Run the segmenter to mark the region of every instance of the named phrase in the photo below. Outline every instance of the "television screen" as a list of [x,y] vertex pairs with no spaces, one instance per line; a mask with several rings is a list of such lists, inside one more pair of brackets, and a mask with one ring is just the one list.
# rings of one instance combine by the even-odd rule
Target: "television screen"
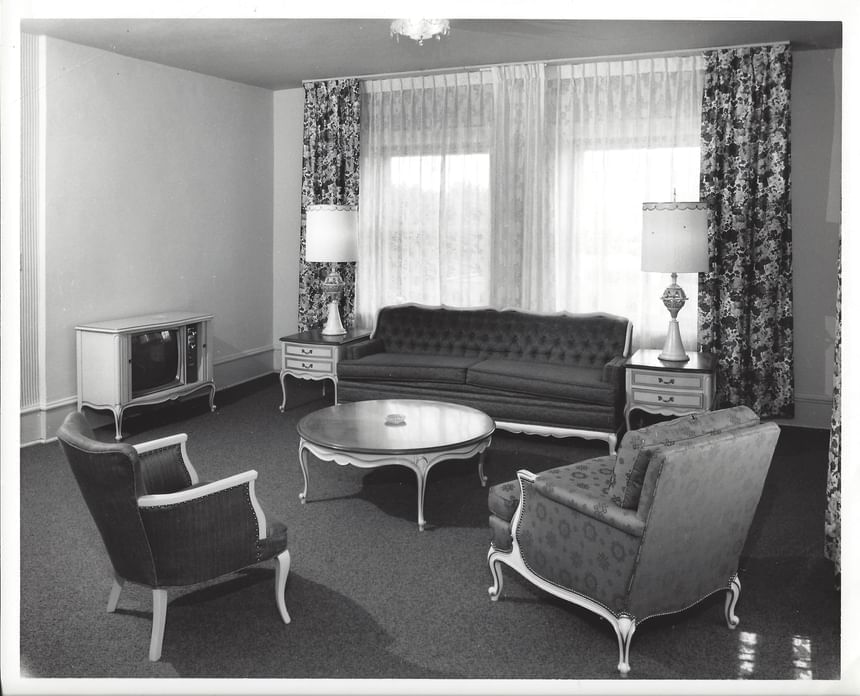
[[136,397],[174,385],[180,384],[180,371],[179,328],[146,332],[132,336],[131,343],[132,376],[131,380],[132,396]]

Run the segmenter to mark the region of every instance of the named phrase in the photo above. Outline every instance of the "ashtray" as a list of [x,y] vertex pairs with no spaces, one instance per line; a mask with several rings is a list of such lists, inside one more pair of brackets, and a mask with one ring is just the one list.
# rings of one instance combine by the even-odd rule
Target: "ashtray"
[[391,413],[386,416],[385,421],[385,425],[396,426],[405,425],[405,415],[397,413]]

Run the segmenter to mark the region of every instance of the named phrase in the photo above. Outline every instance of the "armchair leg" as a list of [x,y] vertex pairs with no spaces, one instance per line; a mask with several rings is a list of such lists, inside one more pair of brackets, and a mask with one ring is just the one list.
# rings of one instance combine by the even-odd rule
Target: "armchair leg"
[[153,613],[151,639],[150,645],[149,656],[150,661],[158,661],[161,656],[163,637],[166,622],[167,602],[167,589],[152,589],[153,601]]
[[636,620],[624,614],[612,622],[618,640],[619,652],[619,657],[618,670],[623,676],[630,672],[629,657],[630,643],[636,627]]
[[491,601],[497,601],[500,597],[503,586],[503,578],[501,570],[501,565],[497,557],[501,553],[491,545],[488,554],[488,564],[493,580],[493,585],[488,590]]
[[107,613],[113,613],[116,609],[125,580],[115,573],[112,587],[110,593],[107,605]]
[[275,595],[276,603],[282,619],[285,624],[289,624],[291,620],[286,607],[284,595],[286,582],[290,567],[291,561],[289,550],[285,550],[277,556],[276,561]]
[[741,586],[738,576],[734,575],[731,579],[727,592],[725,604],[725,614],[727,623],[729,628],[733,629],[737,627],[739,623],[739,619],[734,612],[739,597]]

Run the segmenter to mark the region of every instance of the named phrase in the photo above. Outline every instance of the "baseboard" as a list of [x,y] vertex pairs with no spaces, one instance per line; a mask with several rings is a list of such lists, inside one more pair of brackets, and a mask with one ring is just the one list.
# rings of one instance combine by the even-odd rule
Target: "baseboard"
[[[225,389],[243,384],[278,371],[274,361],[280,359],[280,345],[276,346],[266,346],[223,357],[214,362],[215,382],[218,389]],[[49,442],[55,439],[55,433],[67,415],[77,408],[77,395],[21,410],[20,419],[20,442],[22,447]],[[108,411],[98,411],[88,410],[87,417],[95,428],[113,423],[113,415]],[[217,406],[217,390],[215,400]]]
[[795,414],[793,418],[787,419],[774,419],[778,424],[800,427],[819,429],[829,429],[831,420],[833,396],[795,393]]

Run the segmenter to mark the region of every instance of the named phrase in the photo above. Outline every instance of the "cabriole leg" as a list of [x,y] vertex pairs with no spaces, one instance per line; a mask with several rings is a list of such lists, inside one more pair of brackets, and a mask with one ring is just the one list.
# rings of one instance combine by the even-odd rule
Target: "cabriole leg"
[[304,486],[303,490],[299,495],[301,503],[305,503],[308,489],[308,464],[307,459],[308,455],[308,451],[304,446],[304,441],[301,441],[299,447],[299,460],[304,482]]
[[624,676],[630,672],[629,658],[630,643],[636,627],[635,619],[625,615],[618,618],[614,626],[618,640],[619,652],[619,662],[617,667],[619,672]]
[[276,559],[275,593],[276,603],[282,619],[285,624],[289,624],[291,620],[285,604],[284,592],[291,561],[289,550],[284,550]]
[[727,592],[725,604],[725,613],[727,624],[730,629],[736,628],[739,623],[739,618],[735,615],[734,610],[738,601],[741,587],[738,576],[734,575],[731,579]]
[[486,487],[487,483],[487,478],[484,472],[485,452],[487,451],[485,450],[480,453],[478,463],[478,471],[479,479],[481,483],[482,487]]
[[503,577],[501,571],[501,564],[496,558],[498,552],[495,548],[491,546],[488,553],[488,564],[493,580],[493,585],[487,590],[492,601],[498,601],[503,587]]
[[149,654],[150,661],[158,661],[161,656],[163,637],[166,622],[167,600],[167,589],[153,589],[153,617],[151,638]]

